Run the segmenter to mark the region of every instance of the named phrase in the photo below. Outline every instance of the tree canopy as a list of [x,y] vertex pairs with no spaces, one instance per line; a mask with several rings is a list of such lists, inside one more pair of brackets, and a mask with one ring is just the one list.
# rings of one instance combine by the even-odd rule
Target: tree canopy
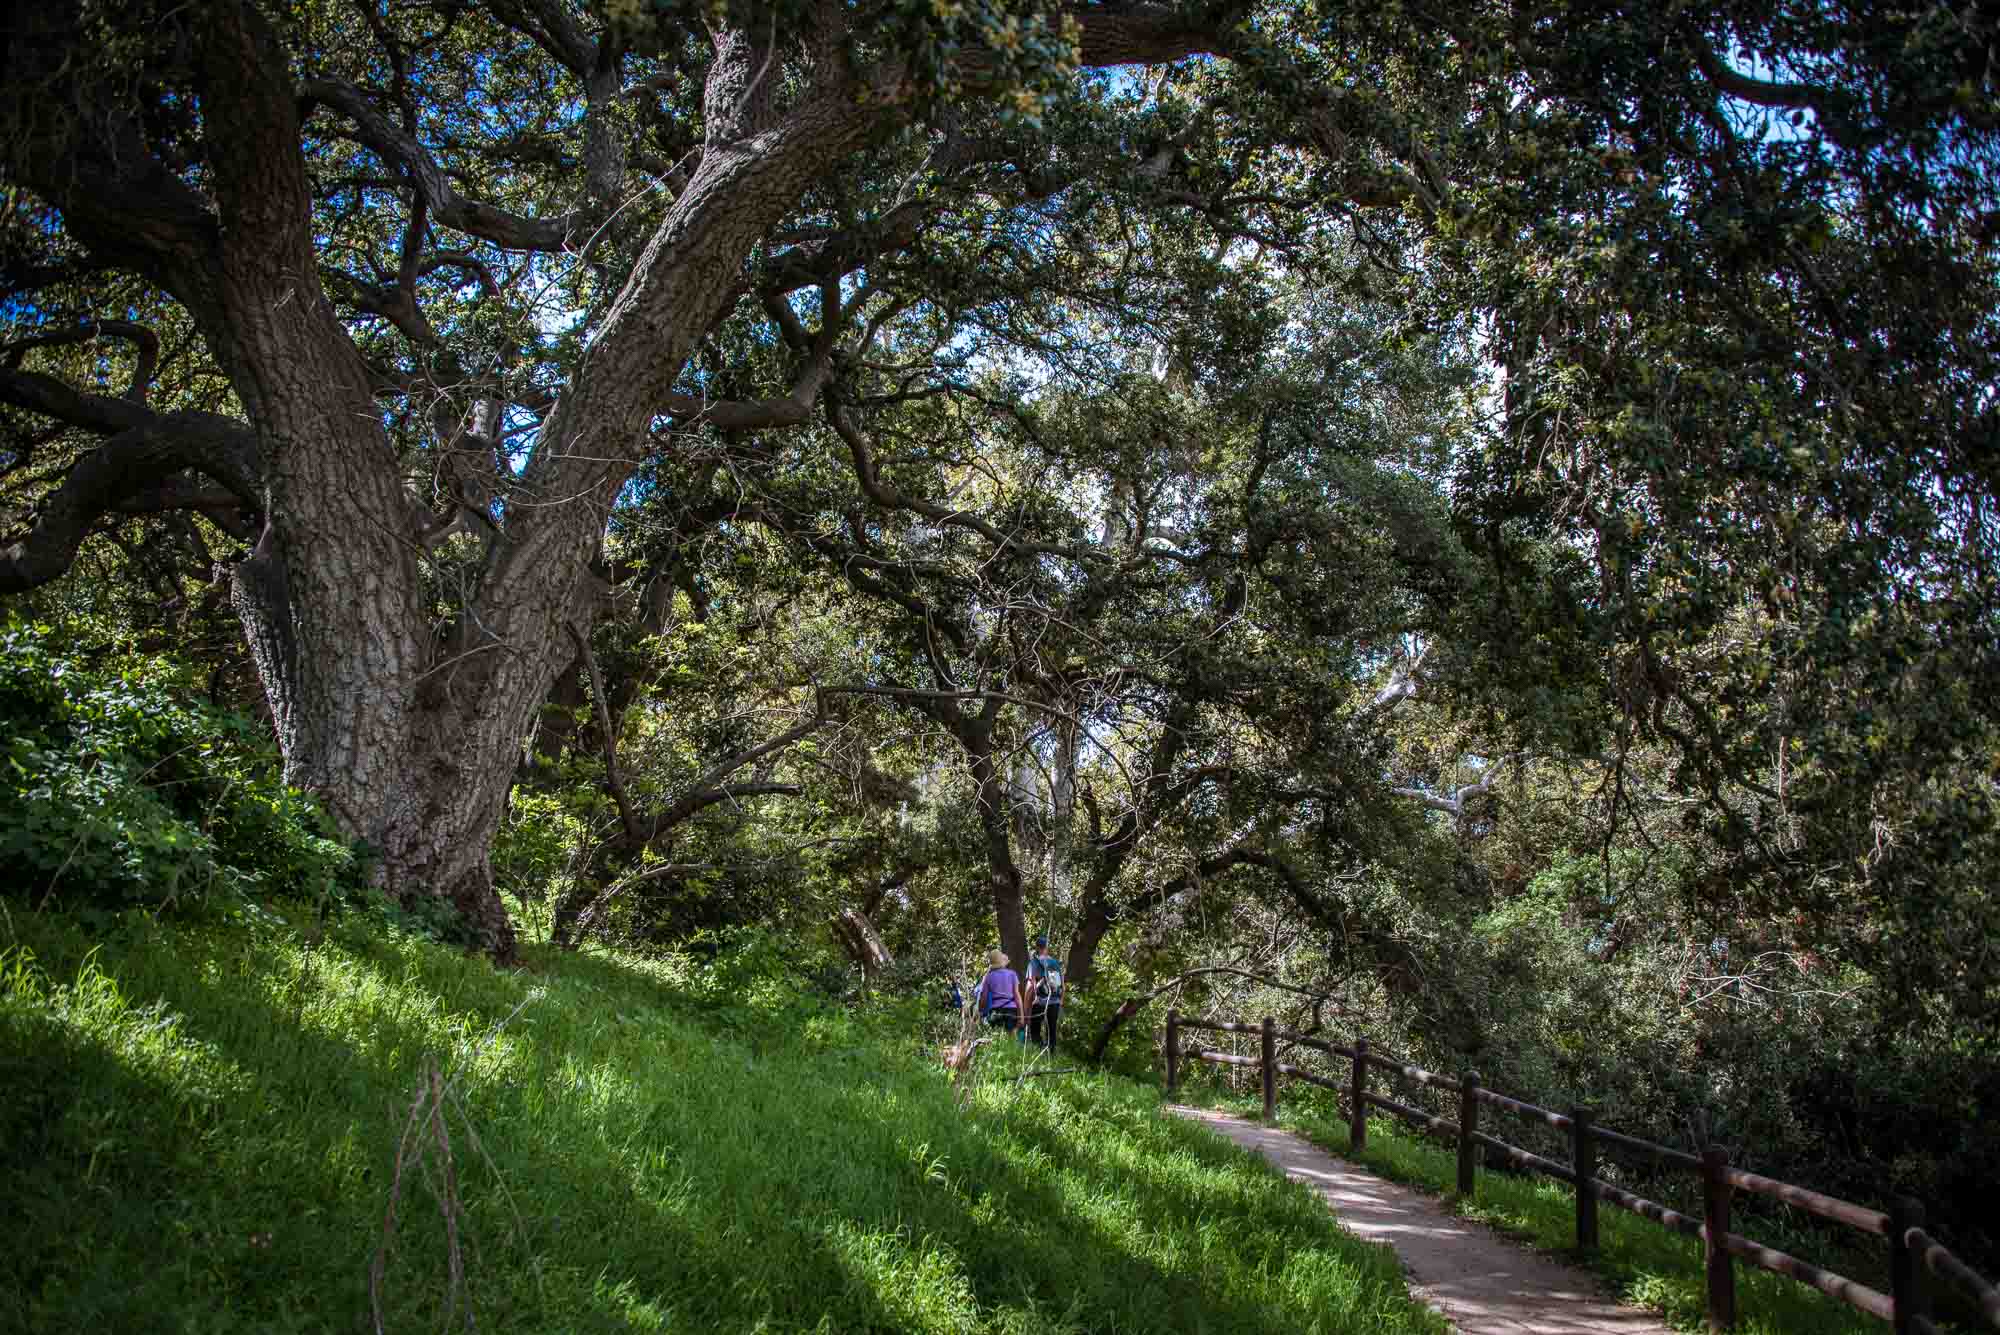
[[[33,6],[7,20],[0,99],[0,279],[7,287],[0,592],[45,599],[107,550],[138,622],[205,647],[217,681],[267,709],[290,783],[317,796],[389,894],[450,901],[484,949],[510,955],[515,928],[494,889],[494,837],[581,775],[567,923],[710,861],[691,851],[761,819],[769,849],[816,847],[826,873],[917,897],[924,874],[975,875],[994,931],[1020,957],[1036,894],[1053,895],[1087,946],[1233,877],[1406,973],[1419,955],[1363,923],[1351,887],[1408,859],[1429,821],[1466,840],[1495,834],[1505,784],[1586,783],[1603,884],[1625,851],[1713,920],[1752,913],[1971,1015],[2000,1001],[1988,952],[2000,665],[1996,572],[1996,27],[1976,5],[1275,4],[927,1],[210,3]],[[722,627],[743,657],[694,643]]]

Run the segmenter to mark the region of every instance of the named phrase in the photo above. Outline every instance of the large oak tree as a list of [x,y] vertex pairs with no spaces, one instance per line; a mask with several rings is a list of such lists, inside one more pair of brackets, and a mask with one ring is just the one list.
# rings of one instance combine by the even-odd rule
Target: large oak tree
[[[23,499],[0,590],[56,578],[106,515],[187,507],[246,538],[227,575],[294,782],[319,794],[398,896],[449,895],[495,954],[512,950],[486,857],[531,719],[574,650],[602,580],[605,524],[645,467],[695,430],[770,431],[807,423],[886,319],[971,319],[946,284],[906,305],[873,272],[959,247],[946,276],[1042,202],[1108,182],[1278,244],[1318,227],[1349,226],[1418,300],[1479,321],[1497,372],[1491,446],[1456,481],[1461,524],[1503,571],[1539,542],[1586,548],[1603,578],[1599,603],[1573,611],[1600,638],[1629,736],[1667,738],[1689,759],[1681,781],[1759,849],[1776,816],[1743,801],[1773,743],[1820,746],[1825,823],[1865,830],[1875,797],[1978,734],[1995,692],[1933,702],[1891,735],[1856,717],[1941,673],[1993,671],[1994,27],[1973,5],[1887,15],[1842,5],[1445,5],[853,2],[575,7],[562,0],[302,5],[203,4],[28,6],[10,19],[0,63],[0,159],[13,190],[1,256],[15,325],[0,383],[18,429],[5,464]],[[1693,662],[1688,652],[1761,598],[1791,617],[1777,652],[1831,659],[1848,688],[1838,717],[1807,689],[1782,711],[1749,707],[1771,670],[1764,647]],[[1091,68],[1194,58],[1185,116],[1090,108]],[[1527,597],[1496,609],[1530,665],[1549,628]],[[1990,784],[1941,795],[1962,822],[1991,821]]]

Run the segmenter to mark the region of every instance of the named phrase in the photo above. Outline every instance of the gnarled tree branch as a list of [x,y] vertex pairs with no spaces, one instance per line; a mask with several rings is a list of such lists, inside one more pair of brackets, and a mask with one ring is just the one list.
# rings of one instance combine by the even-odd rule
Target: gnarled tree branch
[[131,402],[144,405],[160,354],[158,336],[145,325],[123,320],[85,321],[74,329],[36,334],[13,342],[0,349],[7,370],[17,370],[25,353],[33,347],[61,346],[90,341],[102,337],[124,339],[135,344],[136,358],[133,375],[125,396]]
[[344,81],[324,78],[305,81],[298,92],[304,103],[326,105],[353,123],[357,137],[372,150],[403,168],[438,223],[513,250],[561,251],[582,217],[572,212],[552,221],[524,217],[463,196],[440,165],[413,136],[391,122],[363,89]]
[[63,573],[98,519],[124,502],[191,468],[229,482],[230,490],[252,505],[256,504],[248,465],[255,455],[255,439],[242,424],[208,413],[184,412],[158,417],[127,428],[81,458],[41,509],[28,537],[0,551],[0,593],[20,592],[44,584]]

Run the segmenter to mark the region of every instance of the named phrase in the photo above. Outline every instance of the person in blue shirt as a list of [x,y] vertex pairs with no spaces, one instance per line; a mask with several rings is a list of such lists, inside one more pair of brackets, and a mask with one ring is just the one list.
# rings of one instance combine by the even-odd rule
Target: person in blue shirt
[[1062,963],[1048,950],[1049,940],[1045,933],[1037,936],[1028,967],[1029,1007],[1028,1038],[1050,1055],[1054,1053],[1063,998],[1064,980]]

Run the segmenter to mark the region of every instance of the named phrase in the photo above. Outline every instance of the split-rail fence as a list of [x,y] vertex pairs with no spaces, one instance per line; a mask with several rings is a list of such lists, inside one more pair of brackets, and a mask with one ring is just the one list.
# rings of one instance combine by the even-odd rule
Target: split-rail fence
[[[1350,1047],[1277,1029],[1271,1017],[1256,1023],[1187,1020],[1176,1011],[1168,1014],[1165,1041],[1166,1089],[1170,1096],[1177,1090],[1183,1057],[1218,1065],[1259,1068],[1265,1120],[1275,1119],[1279,1078],[1302,1080],[1348,1096],[1351,1144],[1357,1152],[1366,1146],[1368,1109],[1379,1109],[1457,1147],[1457,1191],[1468,1197],[1474,1189],[1479,1151],[1512,1167],[1557,1178],[1574,1188],[1577,1247],[1592,1252],[1598,1247],[1598,1203],[1607,1202],[1704,1243],[1709,1328],[1728,1331],[1736,1322],[1735,1259],[1793,1278],[1886,1322],[1900,1335],[1939,1335],[1933,1319],[1934,1284],[1947,1284],[1986,1325],[2000,1330],[2000,1291],[1927,1233],[1922,1203],[1905,1198],[1880,1211],[1732,1167],[1728,1150],[1712,1146],[1695,1155],[1598,1125],[1593,1109],[1580,1106],[1561,1113],[1484,1087],[1476,1070],[1450,1078],[1372,1050],[1366,1037],[1356,1035]],[[1884,1292],[1730,1231],[1731,1201],[1736,1190],[1764,1196],[1886,1241],[1890,1292]],[[1600,1154],[1641,1155],[1666,1167],[1695,1173],[1702,1184],[1703,1214],[1699,1220],[1599,1179]],[[1570,1162],[1557,1162],[1480,1130],[1481,1108],[1495,1109],[1566,1132],[1570,1143]],[[1458,1097],[1457,1121],[1437,1116],[1369,1089],[1370,1070]],[[1258,1036],[1262,1047],[1257,1057],[1210,1050],[1181,1051],[1181,1035],[1189,1030]],[[1280,1041],[1351,1063],[1347,1081],[1336,1080],[1277,1058]]]

